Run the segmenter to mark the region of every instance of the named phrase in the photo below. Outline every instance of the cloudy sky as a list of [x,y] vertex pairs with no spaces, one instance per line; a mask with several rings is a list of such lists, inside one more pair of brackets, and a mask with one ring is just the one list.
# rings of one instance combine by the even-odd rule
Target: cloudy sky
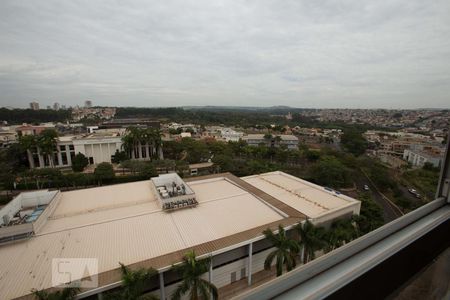
[[31,100],[38,100],[42,106],[57,102],[68,105],[80,104],[89,99],[98,105],[133,106],[227,105],[254,106],[288,105],[297,107],[402,108],[436,107],[450,108],[450,0],[328,1],[268,1],[264,0],[244,1],[183,0],[145,1],[56,1],[0,0],[0,106],[26,107]]

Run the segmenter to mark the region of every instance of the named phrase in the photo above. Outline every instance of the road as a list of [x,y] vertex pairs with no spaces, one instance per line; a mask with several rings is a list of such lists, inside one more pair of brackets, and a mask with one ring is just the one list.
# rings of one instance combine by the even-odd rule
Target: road
[[404,185],[399,185],[399,188],[402,192],[404,197],[410,201],[412,203],[416,205],[421,203],[423,200],[424,195],[421,195],[421,198],[418,198],[409,192],[408,187],[402,186]]
[[363,172],[360,177],[355,178],[355,182],[358,189],[362,191],[364,190],[363,188],[365,184],[370,188],[370,193],[373,199],[382,207],[383,211],[383,216],[385,223],[387,223],[401,216],[402,215],[400,212],[392,203],[385,199],[381,193],[377,191],[376,187],[372,183]]

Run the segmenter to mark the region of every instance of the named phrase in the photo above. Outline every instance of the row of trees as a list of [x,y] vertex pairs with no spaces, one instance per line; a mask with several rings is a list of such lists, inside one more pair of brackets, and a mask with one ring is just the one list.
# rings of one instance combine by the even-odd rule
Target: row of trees
[[[143,154],[151,160],[154,159],[162,159],[162,134],[159,129],[149,128],[143,128],[131,127],[127,129],[127,133],[122,139],[123,144],[122,145],[124,152],[128,154],[130,158],[145,158],[141,156],[144,155]],[[143,149],[147,153],[142,153]]]
[[[204,299],[218,299],[218,290],[213,284],[201,277],[204,273],[208,272],[211,261],[207,258],[198,260],[194,251],[188,251],[185,255],[181,264],[171,267],[183,279],[171,296],[171,299],[176,300],[182,299],[184,295],[188,294],[189,299],[193,300]],[[150,282],[158,273],[154,268],[142,268],[133,270],[119,262],[121,271],[122,285],[120,289],[115,291],[107,292],[103,295],[103,299],[110,300],[150,300],[159,298],[147,292],[150,286]],[[32,291],[38,300],[74,300],[79,290],[78,288],[66,288],[52,293],[48,293],[44,291]]]
[[57,110],[59,111],[44,109],[37,110],[27,109],[14,109],[0,108],[0,120],[6,121],[10,124],[21,124],[26,123],[39,124],[45,122],[65,122],[71,118],[71,110]]
[[12,188],[12,186],[15,182],[17,189],[32,189],[53,188],[90,186],[95,185],[101,185],[105,183],[112,183],[115,179],[115,173],[111,164],[107,163],[101,163],[95,168],[94,172],[89,174],[81,173],[62,173],[59,169],[53,168],[43,168],[27,170],[21,173],[18,178],[11,178],[11,182],[3,182],[4,188]]
[[[304,224],[300,223],[293,228],[298,238],[293,237],[280,225],[276,234],[270,228],[262,232],[275,249],[269,253],[264,263],[264,269],[270,270],[275,260],[276,276],[282,275],[284,269],[290,271],[296,267],[298,257],[301,251],[300,259],[304,263],[313,260],[317,251],[321,250],[328,252],[352,240],[358,236],[356,228],[357,226],[353,220],[341,220],[334,223],[329,230],[319,227],[315,227],[308,219]],[[202,275],[208,272],[211,262],[209,258],[198,260],[194,251],[189,251],[185,255],[181,263],[172,267],[175,272],[181,277],[181,282],[170,297],[175,300],[181,299],[186,294],[190,300],[218,298],[218,290],[212,283],[202,278]],[[122,285],[121,289],[105,293],[102,298],[109,300],[149,300],[158,298],[148,292],[151,285],[151,281],[158,273],[154,268],[132,270],[128,267],[120,263],[122,278]],[[35,296],[41,300],[67,300],[74,299],[79,289],[75,288],[68,288],[52,293],[47,293],[43,291],[34,291]]]
[[57,141],[58,135],[55,129],[45,129],[38,135],[27,135],[19,137],[19,144],[22,151],[27,153],[27,156],[31,167],[32,159],[32,151],[39,151],[40,154],[47,157],[50,167],[54,167],[54,154],[57,149]]
[[310,150],[304,145],[300,145],[300,149],[287,149],[282,147],[250,146],[243,141],[226,143],[212,140],[199,141],[189,138],[184,138],[179,141],[175,141],[165,142],[164,147],[165,157],[177,160],[183,159],[191,163],[196,163],[211,160],[215,163],[221,172],[230,172],[238,176],[244,176],[277,170],[281,170],[313,181],[319,184],[336,188],[343,187],[350,187],[353,183],[352,178],[355,158],[351,154],[341,153],[331,149],[322,149],[322,151]]
[[277,276],[281,275],[285,268],[287,272],[296,267],[296,259],[300,252],[300,259],[304,264],[315,258],[315,253],[321,250],[325,252],[329,252],[355,239],[376,229],[384,224],[381,207],[372,199],[368,193],[363,193],[358,197],[361,202],[361,207],[360,214],[352,216],[350,219],[342,219],[334,221],[328,229],[321,227],[316,227],[308,220],[303,224],[297,224],[290,235],[280,225],[276,234],[272,230],[268,229],[263,232],[266,237],[272,244],[276,248],[268,256],[265,261],[264,268],[269,271],[275,259],[275,263]]
[[267,229],[263,232],[265,236],[271,243],[275,249],[267,257],[264,264],[265,270],[270,270],[275,259],[276,275],[280,276],[285,268],[288,272],[296,267],[297,258],[300,254],[300,260],[305,264],[314,259],[317,251],[321,250],[328,252],[352,240],[358,236],[355,224],[350,220],[341,220],[333,223],[330,229],[326,229],[322,227],[316,227],[308,219],[304,224],[300,223],[295,226],[293,230],[297,237],[289,236],[283,227],[279,224],[278,233],[274,233],[271,229]]

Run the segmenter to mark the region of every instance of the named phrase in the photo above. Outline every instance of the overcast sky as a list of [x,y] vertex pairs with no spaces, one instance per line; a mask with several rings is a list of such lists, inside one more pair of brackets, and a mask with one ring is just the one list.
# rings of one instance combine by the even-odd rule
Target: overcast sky
[[187,1],[94,1],[0,0],[0,106],[26,107],[31,100],[37,100],[43,107],[56,101],[68,105],[80,104],[89,99],[96,105],[135,106],[228,105],[249,106],[289,105],[294,107],[405,108],[432,107],[450,108],[450,0],[354,1],[286,1],[230,1],[197,0]]

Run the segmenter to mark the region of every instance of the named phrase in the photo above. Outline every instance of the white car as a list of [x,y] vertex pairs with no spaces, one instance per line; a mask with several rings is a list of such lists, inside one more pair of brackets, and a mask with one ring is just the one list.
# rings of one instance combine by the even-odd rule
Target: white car
[[365,191],[369,191],[370,189],[368,185],[364,185],[363,187]]

